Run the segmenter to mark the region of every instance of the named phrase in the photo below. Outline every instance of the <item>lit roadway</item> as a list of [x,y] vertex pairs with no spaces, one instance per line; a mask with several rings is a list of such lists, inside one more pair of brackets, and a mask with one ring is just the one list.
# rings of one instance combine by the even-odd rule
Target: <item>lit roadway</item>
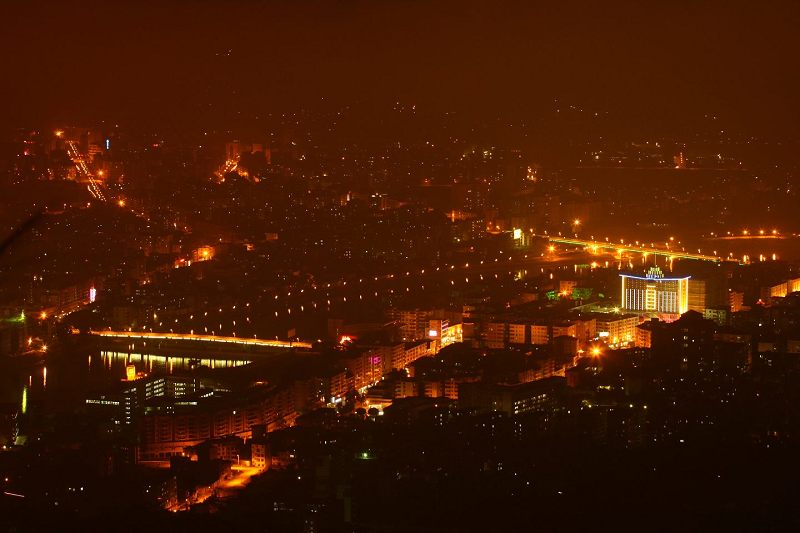
[[66,141],[67,153],[70,158],[76,166],[79,171],[89,182],[87,188],[93,197],[102,201],[105,201],[106,199],[93,175],[86,164],[86,159],[79,151],[75,142],[70,140],[71,141]]
[[296,341],[297,342],[266,339],[220,336],[179,333],[163,333],[120,331],[96,331],[90,330],[87,334],[95,336],[120,339],[133,340],[169,340],[189,342],[206,342],[221,343],[231,345],[235,345],[256,346],[274,348],[311,348],[311,343]]
[[[482,258],[421,269],[417,268],[370,276],[355,277],[322,283],[312,283],[263,295],[254,295],[255,301],[224,305],[207,304],[188,316],[170,316],[168,309],[156,309],[149,324],[143,325],[141,330],[118,331],[113,333],[121,338],[137,339],[143,333],[153,332],[167,337],[247,344],[253,341],[253,334],[264,330],[265,322],[280,321],[282,328],[294,327],[295,321],[319,313],[337,313],[342,311],[342,306],[361,305],[373,305],[387,297],[464,288],[475,284],[512,279],[519,271],[533,268],[545,275],[546,270],[572,268],[576,263],[585,264],[590,258],[583,252],[560,254],[551,252],[542,254],[520,252],[511,254],[500,252],[494,258]],[[292,347],[303,347],[303,343],[291,343]],[[109,336],[108,331],[95,333]],[[264,340],[263,332],[257,336]],[[194,335],[195,331],[205,335]]]
[[207,501],[213,496],[223,499],[231,497],[248,485],[253,477],[264,472],[264,469],[256,467],[240,465],[233,465],[231,468],[231,476],[220,480],[210,486],[202,487],[198,488],[193,497],[189,500],[167,507],[167,510],[174,512],[187,511],[191,510],[192,506],[200,504]]
[[261,468],[250,466],[232,465],[232,476],[228,479],[221,480],[216,487],[218,496],[224,498],[232,495],[237,491],[247,486],[253,477],[264,472]]
[[641,254],[646,256],[650,255],[666,257],[671,260],[676,259],[686,259],[719,262],[723,261],[740,262],[737,258],[712,255],[707,255],[699,253],[691,253],[680,250],[674,250],[667,248],[660,248],[651,246],[627,244],[571,238],[558,236],[540,235],[540,237],[547,239],[552,243],[565,244],[581,246],[588,250],[593,252],[604,251],[610,251],[619,254],[624,252]]

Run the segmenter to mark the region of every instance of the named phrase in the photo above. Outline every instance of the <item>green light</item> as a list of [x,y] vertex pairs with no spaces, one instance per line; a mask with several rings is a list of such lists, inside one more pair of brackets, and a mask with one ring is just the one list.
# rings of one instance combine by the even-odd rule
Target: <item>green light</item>
[[576,300],[583,300],[588,299],[592,296],[593,289],[589,288],[584,288],[574,287],[572,293],[572,298]]
[[27,411],[27,386],[23,386],[21,405],[21,411],[24,415]]
[[16,317],[11,317],[5,318],[0,320],[10,323],[18,323],[16,324],[24,323],[25,319],[25,315],[24,311],[25,310],[21,311],[20,315]]

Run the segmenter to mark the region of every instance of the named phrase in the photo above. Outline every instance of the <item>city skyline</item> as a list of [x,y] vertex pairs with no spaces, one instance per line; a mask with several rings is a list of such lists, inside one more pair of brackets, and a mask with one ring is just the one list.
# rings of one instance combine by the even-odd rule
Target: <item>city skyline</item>
[[675,2],[650,6],[639,2],[307,2],[168,0],[160,2],[20,2],[8,7],[0,57],[9,75],[0,89],[0,363],[0,527],[10,530],[256,530],[301,532],[681,530],[795,530],[800,422],[800,138],[794,53],[800,12],[797,2]]

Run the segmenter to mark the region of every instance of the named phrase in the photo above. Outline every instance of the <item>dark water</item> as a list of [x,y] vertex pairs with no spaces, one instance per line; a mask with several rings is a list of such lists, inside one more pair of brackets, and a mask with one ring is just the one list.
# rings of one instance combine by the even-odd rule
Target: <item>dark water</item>
[[212,369],[226,368],[248,364],[249,361],[213,358],[206,354],[194,357],[190,355],[170,356],[109,351],[83,345],[62,345],[53,348],[46,357],[26,356],[0,359],[0,403],[10,408],[15,407],[19,414],[20,434],[29,435],[38,433],[52,417],[81,411],[85,407],[87,397],[115,390],[126,377],[126,367],[133,364],[138,374],[159,375],[186,372],[198,366],[205,366]]

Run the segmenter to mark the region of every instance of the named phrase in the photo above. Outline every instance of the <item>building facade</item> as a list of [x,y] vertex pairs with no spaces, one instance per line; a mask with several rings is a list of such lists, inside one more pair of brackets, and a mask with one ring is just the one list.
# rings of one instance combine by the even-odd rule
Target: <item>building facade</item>
[[673,314],[682,314],[689,310],[689,276],[678,278],[665,278],[663,272],[657,267],[652,267],[644,277],[635,276],[627,274],[621,274],[621,292],[622,308],[628,311]]

